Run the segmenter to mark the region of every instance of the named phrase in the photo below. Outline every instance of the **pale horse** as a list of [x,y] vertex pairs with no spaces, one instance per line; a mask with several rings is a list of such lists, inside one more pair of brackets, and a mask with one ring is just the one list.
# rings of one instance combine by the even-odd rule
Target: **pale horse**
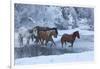
[[18,32],[19,34],[18,39],[20,46],[25,46],[23,45],[28,46],[30,44],[30,40],[34,41],[33,40],[36,35],[37,37],[37,30],[33,28],[32,29],[28,29],[24,27],[20,27],[22,28],[19,28]]

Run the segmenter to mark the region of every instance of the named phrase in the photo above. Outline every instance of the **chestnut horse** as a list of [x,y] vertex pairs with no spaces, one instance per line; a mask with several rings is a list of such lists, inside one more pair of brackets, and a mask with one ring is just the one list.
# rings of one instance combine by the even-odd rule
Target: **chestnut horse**
[[67,44],[65,43],[67,42],[71,43],[71,46],[69,47],[73,47],[73,43],[74,43],[76,37],[79,38],[80,38],[80,36],[79,31],[76,31],[72,34],[63,34],[61,38],[62,49],[63,47],[63,43]]
[[[39,39],[39,42],[40,40],[41,44],[44,44],[44,40],[45,42],[46,47],[47,45],[47,44],[50,40],[52,43],[52,44],[56,45],[52,37],[52,36],[56,38],[57,38],[57,32],[56,34],[55,30],[51,30],[47,31],[39,31],[38,35]],[[52,45],[51,44],[51,46],[52,46]]]
[[[37,26],[32,29],[35,29],[37,30],[37,35],[35,37],[36,41],[34,42],[39,42],[39,38],[41,30],[43,32],[43,30],[46,34],[47,31],[55,30],[57,36],[58,34],[57,28],[53,27],[54,28],[45,27]],[[40,35],[45,34],[43,33]]]

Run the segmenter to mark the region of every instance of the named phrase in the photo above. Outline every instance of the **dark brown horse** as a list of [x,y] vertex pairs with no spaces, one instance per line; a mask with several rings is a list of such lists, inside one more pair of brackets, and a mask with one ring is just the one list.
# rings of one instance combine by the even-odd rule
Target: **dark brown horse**
[[[44,44],[44,40],[45,42],[46,47],[48,45],[46,44],[50,41],[53,42],[51,43],[55,45],[55,43],[52,37],[52,36],[57,37],[57,32],[56,34],[55,30],[51,30],[47,31],[39,31],[39,36],[38,34],[39,40],[41,43],[42,44]],[[51,44],[51,46],[52,46],[52,45]]]
[[54,28],[45,27],[37,26],[33,28],[36,29],[37,29],[37,33],[40,31],[44,31],[55,30],[55,31],[58,36],[58,33],[57,28],[53,27]]
[[37,26],[33,28],[36,29],[39,31],[46,31],[51,30],[55,30],[58,35],[58,33],[57,28],[53,27],[54,28],[45,27]]
[[62,49],[63,47],[64,42],[66,45],[66,41],[67,42],[71,43],[71,46],[69,47],[73,47],[73,43],[74,43],[76,37],[79,38],[80,38],[80,36],[79,31],[76,31],[72,34],[63,34],[61,38]]

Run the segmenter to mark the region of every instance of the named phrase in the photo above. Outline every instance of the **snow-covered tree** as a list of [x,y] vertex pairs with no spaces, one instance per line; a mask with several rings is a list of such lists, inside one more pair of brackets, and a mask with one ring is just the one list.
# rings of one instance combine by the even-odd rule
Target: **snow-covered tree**
[[[86,19],[87,21],[87,25],[91,27],[89,28],[92,28],[93,30],[94,26],[94,13],[93,8],[77,7],[68,7],[64,6],[64,7],[48,5],[40,5],[24,4],[15,4],[15,10],[14,8],[15,16],[14,14],[15,18],[15,30],[21,27],[22,26],[27,27],[25,28],[30,28],[36,26],[42,26],[55,27],[55,26],[59,29],[68,29],[69,27],[73,28],[73,29],[78,27],[81,19]],[[83,23],[85,23],[84,21]]]

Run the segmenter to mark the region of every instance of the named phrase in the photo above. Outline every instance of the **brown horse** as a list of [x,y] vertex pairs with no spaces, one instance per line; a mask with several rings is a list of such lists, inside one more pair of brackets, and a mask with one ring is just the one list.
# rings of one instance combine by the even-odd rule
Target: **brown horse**
[[58,36],[58,32],[56,27],[51,28],[47,27],[46,27],[37,26],[33,28],[36,29],[37,29],[38,33],[40,31],[46,31],[51,30],[55,30],[55,31],[57,34]]
[[[45,44],[47,47],[47,43],[50,41],[53,42],[51,43],[55,45],[55,43],[52,37],[53,35],[56,39],[57,35],[57,32],[56,34],[55,30],[51,30],[47,31],[39,31],[39,36],[38,34],[39,40],[41,43],[42,44],[43,44],[45,40]],[[51,46],[52,46],[52,45],[51,44]]]
[[67,44],[65,43],[67,42],[71,43],[71,46],[69,47],[73,47],[73,43],[74,43],[76,37],[79,38],[80,38],[80,36],[79,31],[76,31],[72,34],[63,34],[61,38],[62,49],[63,47],[63,43]]
[[54,28],[45,27],[37,26],[32,29],[35,29],[37,30],[37,34],[33,37],[37,40],[34,42],[39,42],[39,40],[40,34],[41,33],[41,34],[42,37],[42,34],[43,34],[45,33],[42,33],[41,32],[44,32],[47,33],[45,32],[55,30],[56,34],[56,38],[55,36],[56,39],[58,34],[57,28],[53,27]]

